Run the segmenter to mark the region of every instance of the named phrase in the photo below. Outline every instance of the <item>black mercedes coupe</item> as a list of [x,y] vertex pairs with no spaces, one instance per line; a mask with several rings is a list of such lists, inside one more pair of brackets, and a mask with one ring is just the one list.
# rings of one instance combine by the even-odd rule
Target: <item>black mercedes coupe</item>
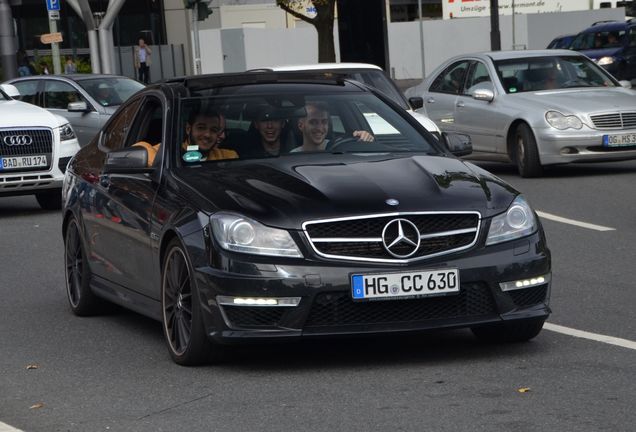
[[63,190],[63,230],[67,292],[72,312],[82,316],[101,313],[105,302],[115,303],[161,321],[170,354],[177,364],[190,365],[222,360],[233,343],[339,335],[388,334],[446,328],[470,328],[479,339],[502,342],[525,341],[537,336],[550,312],[551,260],[544,233],[536,215],[519,191],[482,169],[457,157],[472,151],[468,137],[446,133],[439,139],[430,134],[404,110],[381,93],[358,82],[309,72],[253,72],[178,78],[152,85],[133,96],[118,110],[91,143],[80,150],[68,165]]

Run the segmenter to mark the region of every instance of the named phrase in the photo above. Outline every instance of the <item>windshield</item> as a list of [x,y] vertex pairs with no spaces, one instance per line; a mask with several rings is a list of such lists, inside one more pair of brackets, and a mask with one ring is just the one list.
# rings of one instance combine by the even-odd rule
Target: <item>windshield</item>
[[138,91],[145,87],[144,85],[134,80],[128,78],[114,77],[104,77],[102,78],[90,79],[78,81],[78,84],[86,90],[93,99],[103,106],[116,106],[121,104]]
[[318,155],[350,153],[363,154],[380,154],[398,152],[423,152],[429,154],[440,154],[432,135],[415,128],[390,106],[371,93],[343,93],[297,94],[260,94],[252,96],[240,95],[183,99],[180,108],[180,158],[184,163],[226,159],[251,159],[275,157],[293,157],[310,154]]
[[625,30],[621,29],[615,29],[617,30],[608,31],[588,32],[579,34],[572,43],[571,49],[578,50],[603,49],[622,47],[625,37]]
[[405,102],[404,98],[396,87],[384,73],[383,71],[377,70],[363,70],[359,71],[352,71],[346,75],[367,85],[375,88],[397,103],[405,109],[409,110],[410,106]]
[[498,76],[506,93],[514,93],[561,89],[580,87],[614,87],[619,84],[601,68],[585,57],[579,56],[552,56],[548,57],[525,58],[496,61],[495,65]]

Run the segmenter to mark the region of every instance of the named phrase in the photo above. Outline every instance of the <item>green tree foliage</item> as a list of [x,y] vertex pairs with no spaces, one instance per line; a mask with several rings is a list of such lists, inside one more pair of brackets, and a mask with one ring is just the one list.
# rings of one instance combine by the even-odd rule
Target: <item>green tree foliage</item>
[[295,17],[313,25],[318,33],[318,61],[322,63],[329,62],[335,62],[335,51],[333,35],[335,11],[335,4],[336,0],[311,0],[310,3],[316,8],[316,16],[312,18],[298,11],[299,7],[307,3],[301,0],[277,0],[277,5],[286,12]]

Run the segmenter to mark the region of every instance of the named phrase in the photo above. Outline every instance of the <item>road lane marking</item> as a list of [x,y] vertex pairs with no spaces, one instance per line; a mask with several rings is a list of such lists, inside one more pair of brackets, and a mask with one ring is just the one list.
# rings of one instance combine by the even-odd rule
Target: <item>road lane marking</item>
[[615,228],[608,227],[589,223],[566,218],[540,211],[536,211],[537,215],[545,219],[547,219],[584,228],[599,231],[614,231]]
[[544,325],[544,329],[563,334],[575,337],[582,338],[604,343],[618,346],[634,350],[636,350],[636,342],[629,340],[605,335],[588,332],[546,322]]
[[24,432],[19,429],[17,429],[0,421],[0,432]]

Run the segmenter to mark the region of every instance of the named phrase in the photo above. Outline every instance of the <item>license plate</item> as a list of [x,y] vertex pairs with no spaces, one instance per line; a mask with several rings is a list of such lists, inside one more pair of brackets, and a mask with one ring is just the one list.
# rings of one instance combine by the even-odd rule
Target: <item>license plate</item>
[[0,158],[0,170],[5,170],[25,168],[42,167],[47,167],[47,155],[37,155],[35,156],[28,156],[6,157]]
[[621,134],[603,135],[603,146],[608,147],[636,146],[636,133],[629,133],[627,134]]
[[459,269],[440,269],[427,271],[372,274],[355,274],[351,276],[352,294],[354,300],[376,300],[433,296],[460,292]]

